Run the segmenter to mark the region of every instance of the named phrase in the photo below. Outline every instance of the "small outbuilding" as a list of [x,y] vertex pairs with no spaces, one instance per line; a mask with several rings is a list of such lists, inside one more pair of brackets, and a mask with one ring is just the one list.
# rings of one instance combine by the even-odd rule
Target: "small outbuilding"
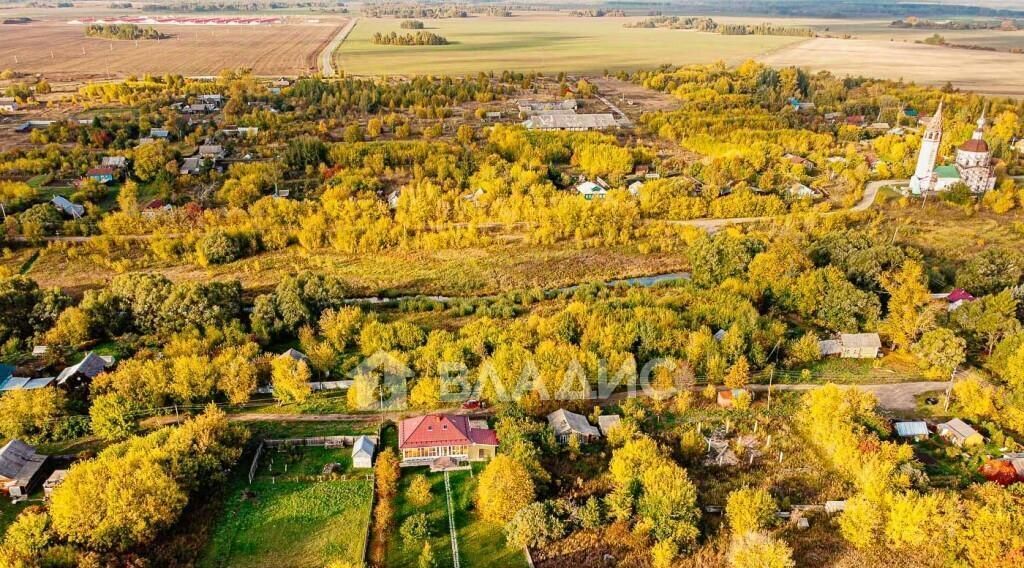
[[938,425],[937,432],[941,437],[958,446],[964,447],[983,444],[984,440],[983,436],[972,427],[957,417],[947,422]]
[[5,492],[13,498],[24,498],[33,492],[43,481],[45,473],[44,466],[48,457],[37,453],[33,447],[19,440],[12,440],[0,449],[0,484]]
[[93,352],[88,352],[84,358],[76,364],[65,368],[61,372],[56,378],[56,385],[67,390],[72,390],[84,385],[88,385],[95,377],[113,366],[115,362],[114,358],[110,356],[102,356],[98,355]]
[[621,418],[619,415],[611,414],[606,415],[600,415],[597,420],[599,429],[602,435],[607,437],[612,429],[617,427],[621,422]]
[[855,334],[841,334],[839,339],[841,348],[840,355],[843,358],[853,358],[872,359],[878,356],[881,346],[881,341],[878,333],[859,333]]
[[352,456],[353,468],[367,469],[373,467],[373,459],[375,451],[375,442],[370,438],[366,436],[359,436],[354,442],[352,448]]
[[898,437],[903,438],[909,438],[918,441],[926,439],[931,435],[926,422],[922,421],[904,421],[894,423],[894,429]]
[[590,442],[601,438],[601,433],[597,428],[590,424],[586,417],[582,415],[574,413],[564,409],[559,409],[546,416],[550,426],[554,431],[558,442],[565,444],[573,437],[577,438],[580,442]]
[[54,471],[44,482],[43,485],[44,495],[47,500],[51,497],[53,490],[63,482],[67,474],[67,469],[59,469]]

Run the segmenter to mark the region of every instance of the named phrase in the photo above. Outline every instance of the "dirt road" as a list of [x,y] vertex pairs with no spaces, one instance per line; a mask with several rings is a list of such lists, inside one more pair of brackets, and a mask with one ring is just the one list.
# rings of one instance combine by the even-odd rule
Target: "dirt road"
[[319,68],[324,77],[335,77],[337,73],[333,65],[333,55],[354,28],[359,18],[353,18],[338,32],[319,55],[320,64]]

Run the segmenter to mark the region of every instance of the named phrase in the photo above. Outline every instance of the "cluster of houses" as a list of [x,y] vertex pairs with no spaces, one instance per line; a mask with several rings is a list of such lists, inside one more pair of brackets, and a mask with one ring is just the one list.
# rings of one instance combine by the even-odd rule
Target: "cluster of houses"
[[89,352],[76,364],[66,367],[57,375],[53,377],[31,378],[14,376],[15,368],[7,365],[0,365],[0,393],[15,390],[31,390],[55,386],[70,392],[86,388],[97,375],[113,367],[117,361],[111,356],[99,355],[93,352]]

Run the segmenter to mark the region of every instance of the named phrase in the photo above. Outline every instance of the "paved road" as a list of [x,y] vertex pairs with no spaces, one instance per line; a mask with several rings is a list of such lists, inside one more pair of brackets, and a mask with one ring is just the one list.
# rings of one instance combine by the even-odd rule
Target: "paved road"
[[[771,215],[763,217],[745,217],[718,219],[702,219],[680,220],[652,221],[678,225],[693,226],[705,229],[709,232],[714,232],[728,225],[753,223],[773,218]],[[867,184],[861,200],[850,209],[833,211],[826,214],[832,214],[864,211],[871,207],[879,190],[883,187],[893,185],[906,184],[908,180],[879,180]]]
[[353,18],[341,29],[319,55],[321,74],[325,77],[333,77],[337,75],[333,65],[333,55],[355,26],[359,18]]

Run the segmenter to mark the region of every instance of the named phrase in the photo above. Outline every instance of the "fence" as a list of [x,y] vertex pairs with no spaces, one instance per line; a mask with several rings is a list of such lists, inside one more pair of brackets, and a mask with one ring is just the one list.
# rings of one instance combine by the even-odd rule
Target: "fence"
[[[262,444],[269,448],[306,446],[307,447],[323,447],[327,448],[342,447],[349,447],[353,445],[355,440],[363,436],[323,436],[321,437],[313,437],[278,439],[265,439]],[[371,435],[366,437],[372,440],[376,446],[380,437]]]
[[261,456],[264,446],[264,442],[261,441],[257,449],[250,468],[248,478],[249,484],[251,485],[258,467],[259,459]]

